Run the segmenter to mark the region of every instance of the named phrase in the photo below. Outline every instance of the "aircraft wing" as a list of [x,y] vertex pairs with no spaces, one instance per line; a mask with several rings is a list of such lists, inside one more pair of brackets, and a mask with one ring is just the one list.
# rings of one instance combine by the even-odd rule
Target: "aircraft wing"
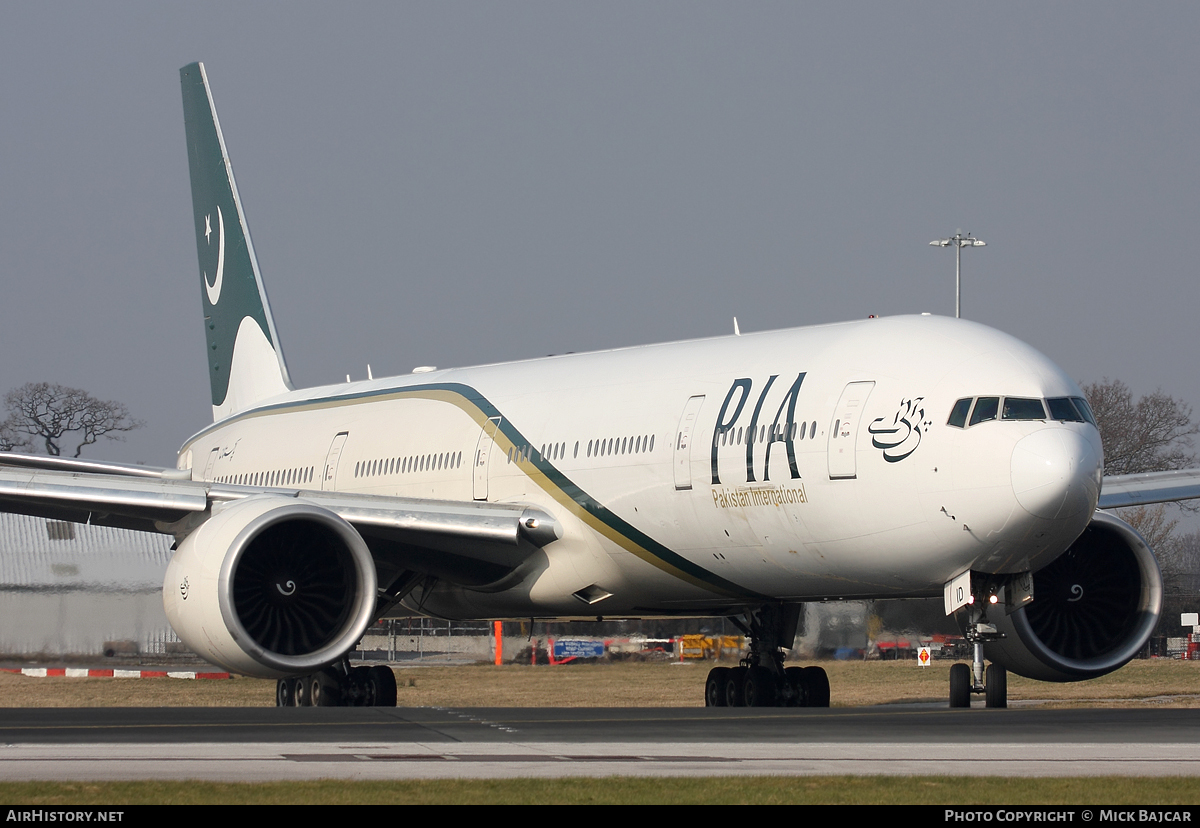
[[464,582],[488,583],[517,567],[537,549],[558,538],[558,524],[542,511],[519,504],[447,501],[351,494],[288,487],[262,488],[191,480],[188,472],[57,458],[0,453],[0,511],[182,536],[194,529],[212,510],[221,504],[263,494],[295,498],[331,511],[355,527],[376,556],[399,566]]
[[1098,508],[1105,509],[1144,505],[1190,499],[1200,498],[1200,469],[1191,469],[1104,477]]

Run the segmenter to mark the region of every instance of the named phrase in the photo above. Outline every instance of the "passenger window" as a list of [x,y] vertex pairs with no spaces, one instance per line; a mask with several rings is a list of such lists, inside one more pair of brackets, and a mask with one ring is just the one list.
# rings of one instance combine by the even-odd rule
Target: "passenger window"
[[1046,416],[1042,401],[1038,399],[1032,399],[1005,397],[1002,415],[1002,420],[1045,420]]
[[972,402],[972,398],[964,398],[957,401],[953,407],[947,422],[948,425],[960,428],[965,428],[967,423],[967,418]]
[[977,401],[973,412],[970,419],[970,425],[975,425],[981,422],[995,420],[997,417],[999,409],[999,397],[980,397]]

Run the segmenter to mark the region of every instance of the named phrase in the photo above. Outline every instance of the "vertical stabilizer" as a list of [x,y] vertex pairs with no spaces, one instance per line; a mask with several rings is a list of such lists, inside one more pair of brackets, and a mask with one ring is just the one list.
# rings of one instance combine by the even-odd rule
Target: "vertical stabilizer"
[[200,276],[214,420],[219,420],[292,388],[265,292],[203,64],[194,63],[180,69]]

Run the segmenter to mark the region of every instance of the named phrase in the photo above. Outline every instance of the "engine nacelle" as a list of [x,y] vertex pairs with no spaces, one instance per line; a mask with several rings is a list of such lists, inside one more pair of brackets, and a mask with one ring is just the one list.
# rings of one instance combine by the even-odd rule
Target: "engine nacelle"
[[363,539],[349,523],[330,511],[292,498],[259,494],[224,506],[181,543],[167,570],[163,592],[166,617],[185,644],[202,657],[237,673],[265,678],[311,673],[335,660],[354,646],[375,618],[377,583],[375,565]]
[[1160,618],[1163,590],[1161,574],[1152,551],[1134,527],[1110,514],[1098,511],[1087,528],[1065,553],[1034,574],[1034,601],[1009,615],[997,613],[988,617],[1007,638],[985,643],[985,656],[1016,674],[1039,680],[1063,682],[1090,679],[1112,672],[1130,661],[1146,644]]

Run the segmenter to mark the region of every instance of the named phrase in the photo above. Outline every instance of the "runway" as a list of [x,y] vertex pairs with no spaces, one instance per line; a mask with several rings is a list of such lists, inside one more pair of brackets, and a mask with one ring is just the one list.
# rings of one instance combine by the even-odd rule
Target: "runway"
[[1038,776],[1165,775],[1200,776],[1200,709],[960,710],[885,707],[819,710],[429,708],[359,709],[190,708],[0,709],[0,780],[87,780],[190,779],[241,781],[322,779],[502,778],[506,777],[885,774]]

